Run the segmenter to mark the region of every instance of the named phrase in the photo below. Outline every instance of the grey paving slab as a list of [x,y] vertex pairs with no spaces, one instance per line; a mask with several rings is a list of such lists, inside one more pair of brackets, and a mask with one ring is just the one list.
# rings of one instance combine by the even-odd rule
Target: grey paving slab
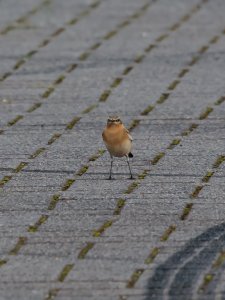
[[[0,3],[0,28],[6,26],[27,13],[27,24],[21,24],[0,37],[1,73],[8,72],[21,57],[31,50],[38,50],[16,70],[0,83],[0,123],[2,131],[0,137],[0,300],[29,299],[39,300],[62,299],[91,300],[203,299],[224,299],[224,178],[225,174],[224,131],[224,46],[225,40],[224,1],[172,0],[169,5],[166,0],[152,1],[148,8],[140,9],[147,1],[107,0],[95,5],[90,1],[53,0],[29,15],[28,11],[42,2],[11,1]],[[107,180],[110,162],[108,152],[103,153],[104,145],[101,139],[101,133],[107,118],[110,114],[119,114],[127,127],[133,124],[132,135],[134,139],[132,166],[135,180],[128,180],[128,168],[125,159],[116,159],[113,168],[113,180]],[[40,42],[49,37],[52,32],[63,27],[67,29],[54,36],[44,47],[37,48]],[[89,6],[91,13],[86,12],[74,26],[65,23],[85,11]],[[110,91],[106,101],[99,100]],[[87,58],[79,58],[81,54],[85,57],[87,51],[91,52]],[[50,91],[46,98],[42,97],[45,91]]]
[[3,29],[8,25],[14,23],[16,20],[25,15],[30,11],[35,8],[39,6],[42,2],[43,1],[33,1],[21,0],[19,4],[16,0],[10,0],[6,2],[5,1],[1,1],[0,6],[0,23],[1,29]]

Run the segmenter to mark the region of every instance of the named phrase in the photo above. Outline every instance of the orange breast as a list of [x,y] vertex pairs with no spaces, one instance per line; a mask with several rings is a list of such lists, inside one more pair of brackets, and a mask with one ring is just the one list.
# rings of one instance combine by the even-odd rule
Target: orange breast
[[131,151],[132,144],[126,131],[123,125],[118,125],[114,126],[106,127],[104,131],[103,132],[103,139],[107,148],[111,155],[119,157],[121,157],[127,154]]

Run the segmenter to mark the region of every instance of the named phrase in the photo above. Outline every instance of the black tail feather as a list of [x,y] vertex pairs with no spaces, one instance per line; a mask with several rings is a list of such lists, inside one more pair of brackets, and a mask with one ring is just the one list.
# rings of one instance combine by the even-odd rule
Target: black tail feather
[[129,158],[132,158],[133,156],[134,155],[130,152],[128,155]]

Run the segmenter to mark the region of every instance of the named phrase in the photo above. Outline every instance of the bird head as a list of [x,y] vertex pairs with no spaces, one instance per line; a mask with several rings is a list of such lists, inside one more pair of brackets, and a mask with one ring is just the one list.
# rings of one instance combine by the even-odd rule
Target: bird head
[[107,125],[115,125],[122,124],[122,123],[121,119],[117,116],[110,116],[107,121]]

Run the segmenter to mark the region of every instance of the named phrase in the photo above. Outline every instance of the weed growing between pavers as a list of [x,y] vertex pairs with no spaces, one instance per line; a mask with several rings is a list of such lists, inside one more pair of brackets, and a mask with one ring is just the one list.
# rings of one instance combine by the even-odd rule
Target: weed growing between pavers
[[3,179],[0,180],[0,187],[3,187],[7,182],[11,180],[12,176],[4,176]]
[[137,127],[139,125],[140,121],[141,120],[134,119],[136,120],[133,120],[131,124],[128,128],[131,132],[135,127]]
[[113,215],[120,215],[120,214],[122,210],[125,205],[126,201],[126,200],[121,198],[117,200],[117,201],[116,207],[113,213]]
[[64,76],[66,75],[61,75],[54,81],[54,85],[58,85],[62,83],[66,77]]
[[42,215],[37,222],[33,225],[29,226],[28,231],[28,232],[32,232],[33,233],[39,230],[38,229],[38,228],[47,221],[47,220],[49,216],[47,215]]
[[213,163],[213,167],[214,169],[219,167],[225,160],[225,156],[224,155],[220,155],[216,160],[214,164]]
[[115,79],[111,85],[109,86],[112,88],[116,88],[119,84],[120,86],[121,81],[122,83],[123,78],[119,77],[117,78],[115,78]]
[[212,274],[206,274],[203,279],[203,282],[198,291],[199,292],[203,292],[209,284],[213,279],[214,275]]
[[135,270],[130,279],[127,283],[126,287],[129,288],[133,288],[135,284],[143,273],[144,271],[144,269],[138,269],[136,270]]
[[216,101],[214,104],[216,105],[220,105],[225,101],[225,97],[223,96],[221,97],[217,100]]
[[218,268],[224,264],[225,260],[225,251],[224,251],[220,252],[220,253],[218,257],[214,263],[213,263],[212,267],[214,268]]
[[111,91],[109,90],[105,90],[101,95],[99,99],[100,102],[105,102],[111,93]]
[[68,190],[76,180],[77,179],[67,179],[63,186],[62,186],[61,190],[64,191]]
[[96,108],[97,108],[98,105],[96,104],[92,104],[94,105],[91,105],[84,110],[83,109],[82,114],[86,114],[90,112]]
[[9,254],[12,255],[17,255],[20,250],[27,242],[27,238],[25,237],[19,237],[18,241],[14,248],[11,250],[10,250]]
[[165,102],[168,98],[170,95],[169,93],[162,93],[158,100],[156,102],[157,104],[161,104]]
[[55,88],[53,86],[49,86],[51,87],[48,87],[46,91],[42,94],[42,98],[48,98],[50,95],[51,94],[54,92]]
[[159,153],[151,160],[151,164],[154,165],[156,165],[159,161],[161,159],[165,156],[165,152],[161,152]]
[[23,119],[23,116],[21,115],[17,115],[16,117],[7,123],[8,126],[12,126],[16,124],[19,120]]
[[170,225],[165,231],[161,237],[160,240],[164,242],[165,241],[167,241],[169,237],[176,229],[176,225]]
[[96,160],[103,155],[106,151],[105,149],[101,149],[97,151],[99,152],[98,153],[93,155],[89,158],[89,162],[91,162],[92,160],[92,162]]
[[208,171],[204,177],[203,176],[202,182],[206,183],[209,182],[210,178],[213,176],[214,172],[212,171]]
[[207,107],[205,111],[202,113],[201,114],[199,117],[200,120],[206,119],[208,116],[213,110],[213,108],[211,107]]
[[66,129],[68,130],[72,130],[73,128],[76,124],[81,118],[79,117],[75,117],[67,124]]
[[183,69],[182,69],[180,73],[178,75],[179,78],[181,78],[185,76],[187,72],[188,74],[189,70],[190,69],[185,68]]
[[179,144],[180,144],[181,140],[179,139],[174,139],[167,148],[168,149],[172,150],[174,148]]
[[58,281],[63,282],[68,275],[70,271],[71,271],[74,266],[74,264],[69,264],[65,265],[63,269],[60,273],[57,279]]
[[158,254],[159,254],[160,250],[158,247],[156,247],[150,252],[149,256],[145,259],[145,264],[151,264],[155,259]]
[[89,251],[94,247],[94,243],[92,242],[88,242],[86,246],[83,248],[81,250],[78,255],[78,259],[84,259]]
[[169,85],[168,90],[174,90],[180,82],[180,80],[175,80]]
[[89,168],[90,167],[86,165],[80,168],[80,169],[76,174],[77,176],[81,176],[87,172]]
[[7,260],[0,260],[0,267],[6,264],[7,262]]
[[59,35],[66,30],[64,27],[60,27],[62,28],[59,28],[54,32],[51,34],[51,37],[55,37]]
[[192,124],[191,124],[189,128],[184,130],[181,134],[181,136],[187,136],[200,125],[194,123]]
[[182,214],[180,218],[181,220],[185,220],[188,216],[190,213],[193,206],[193,203],[190,203],[186,204],[185,208],[183,210]]
[[192,198],[196,198],[199,194],[200,192],[203,188],[203,186],[201,185],[197,185],[194,190],[191,194],[190,197]]
[[42,104],[43,103],[38,102],[40,103],[36,103],[27,110],[28,113],[30,113],[34,111],[39,108]]
[[20,172],[23,168],[27,166],[29,164],[26,162],[22,162],[15,168],[14,172],[16,173]]
[[52,210],[55,209],[56,206],[60,199],[60,195],[58,194],[54,194],[56,195],[53,195],[49,204],[48,209],[48,210]]
[[60,138],[62,134],[60,133],[54,133],[56,134],[52,134],[54,135],[49,139],[48,144],[49,145],[53,144],[56,140]]
[[114,221],[113,220],[109,220],[105,222],[98,230],[94,230],[92,234],[94,238],[95,237],[99,237],[104,233],[107,228],[111,227]]
[[56,289],[50,289],[46,298],[44,299],[47,300],[53,300],[57,295],[60,290],[59,288],[54,288]]
[[34,159],[41,154],[47,149],[45,148],[41,148],[37,149],[32,155],[30,155],[29,159]]
[[144,116],[149,114],[155,107],[153,105],[149,105],[145,110],[141,112],[141,116],[142,114]]

